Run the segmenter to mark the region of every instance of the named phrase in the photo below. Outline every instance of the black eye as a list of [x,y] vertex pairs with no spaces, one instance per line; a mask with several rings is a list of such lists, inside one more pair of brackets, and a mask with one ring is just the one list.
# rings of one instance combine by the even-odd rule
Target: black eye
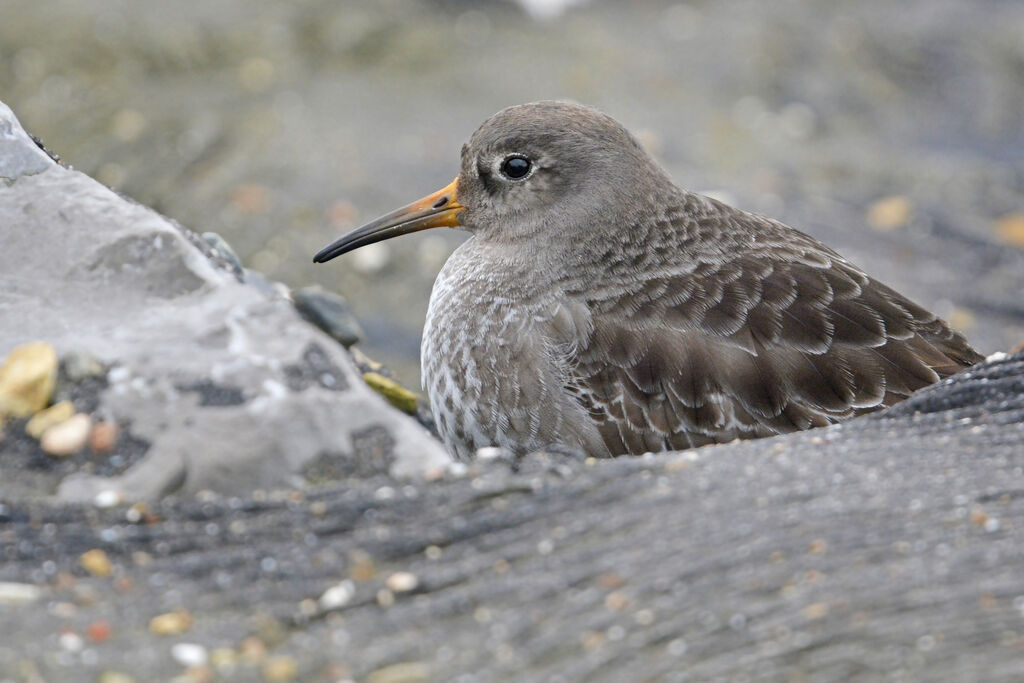
[[510,156],[504,160],[501,166],[501,173],[509,179],[520,179],[526,176],[530,172],[532,164],[528,158],[521,156]]

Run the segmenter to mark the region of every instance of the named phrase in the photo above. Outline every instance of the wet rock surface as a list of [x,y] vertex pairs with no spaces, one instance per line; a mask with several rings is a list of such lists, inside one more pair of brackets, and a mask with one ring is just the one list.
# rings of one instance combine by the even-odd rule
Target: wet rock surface
[[[413,672],[412,680],[709,680],[755,675],[766,680],[1014,680],[1019,674],[1024,542],[1024,354],[969,370],[886,413],[821,430],[656,457],[587,463],[535,455],[513,462],[497,458],[475,463],[462,475],[413,486],[371,473],[313,489],[230,497],[214,496],[108,510],[7,502],[0,508],[0,580],[14,595],[0,610],[0,630],[19,635],[0,644],[0,669],[28,661],[45,679],[92,681],[103,671],[132,674],[139,680],[168,679],[186,670],[175,648],[192,642],[218,654],[206,665],[218,680],[253,680],[272,666],[290,663],[298,680],[368,679]],[[109,562],[108,576],[89,572],[79,559],[100,550]],[[57,630],[87,639],[73,652],[62,646]],[[101,643],[84,636],[97,621],[112,625]]]
[[[87,502],[105,491],[127,501],[150,499],[172,492],[192,493],[205,489],[238,494],[300,480],[304,465],[328,452],[341,459],[384,460],[395,474],[413,475],[448,462],[442,447],[412,420],[389,408],[383,398],[369,390],[344,349],[303,319],[288,299],[240,282],[235,269],[203,239],[146,208],[120,197],[87,176],[53,163],[22,130],[10,110],[0,104],[5,148],[14,149],[5,162],[7,185],[0,189],[0,221],[5,227],[5,247],[0,253],[4,287],[0,299],[0,355],[9,357],[3,379],[4,413],[22,419],[46,406],[52,393],[82,412],[34,437],[24,432],[25,420],[8,424],[0,444],[0,494],[6,500],[54,494],[59,500]],[[97,437],[110,443],[103,453],[85,453],[94,422],[102,419],[121,426],[118,436]],[[361,435],[376,428],[388,436],[385,455],[379,444],[360,450]]]

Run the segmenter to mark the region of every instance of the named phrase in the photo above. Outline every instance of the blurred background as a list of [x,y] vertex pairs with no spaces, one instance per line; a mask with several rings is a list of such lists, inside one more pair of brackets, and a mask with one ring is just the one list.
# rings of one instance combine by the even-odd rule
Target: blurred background
[[544,98],[572,99],[602,108],[631,128],[683,186],[782,220],[823,240],[876,276],[948,318],[986,353],[1024,342],[1024,3],[1017,0],[716,0],[712,1],[374,0],[369,2],[234,0],[145,3],[129,0],[5,0],[0,11],[0,96],[31,131],[74,167],[199,232],[219,231],[248,265],[294,288],[316,282],[346,296],[366,330],[365,353],[393,367],[401,381],[418,386],[418,341],[431,285],[439,267],[464,235],[453,231],[421,232],[314,267],[311,254],[352,227],[446,185],[458,172],[459,148],[482,120],[504,106]]

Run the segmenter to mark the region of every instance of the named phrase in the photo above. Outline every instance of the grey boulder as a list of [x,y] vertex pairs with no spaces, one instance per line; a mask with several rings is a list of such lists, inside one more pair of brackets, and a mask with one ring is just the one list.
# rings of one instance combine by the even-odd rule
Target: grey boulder
[[[144,456],[111,477],[74,473],[59,483],[58,498],[67,501],[91,501],[102,492],[113,492],[120,500],[153,499],[171,491],[187,493],[208,490],[229,494],[301,484],[308,467],[323,471],[325,460],[341,475],[380,472],[403,477],[446,466],[449,460],[441,445],[413,420],[397,411],[366,386],[344,349],[327,335],[304,320],[286,296],[245,284],[208,242],[157,213],[119,195],[85,175],[55,163],[23,130],[11,110],[0,102],[0,222],[5,236],[0,256],[0,358],[23,342],[42,340],[54,344],[60,356],[91,355],[110,368],[94,414],[117,422],[144,451]],[[10,497],[25,493],[0,486],[0,494]]]

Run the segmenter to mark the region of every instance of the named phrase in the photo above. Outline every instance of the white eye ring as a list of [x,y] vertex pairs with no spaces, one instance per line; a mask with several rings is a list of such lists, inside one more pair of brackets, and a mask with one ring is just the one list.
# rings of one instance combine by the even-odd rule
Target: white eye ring
[[504,179],[515,182],[523,181],[531,176],[534,172],[536,168],[536,164],[526,155],[521,153],[512,153],[504,157],[498,164],[498,172]]

